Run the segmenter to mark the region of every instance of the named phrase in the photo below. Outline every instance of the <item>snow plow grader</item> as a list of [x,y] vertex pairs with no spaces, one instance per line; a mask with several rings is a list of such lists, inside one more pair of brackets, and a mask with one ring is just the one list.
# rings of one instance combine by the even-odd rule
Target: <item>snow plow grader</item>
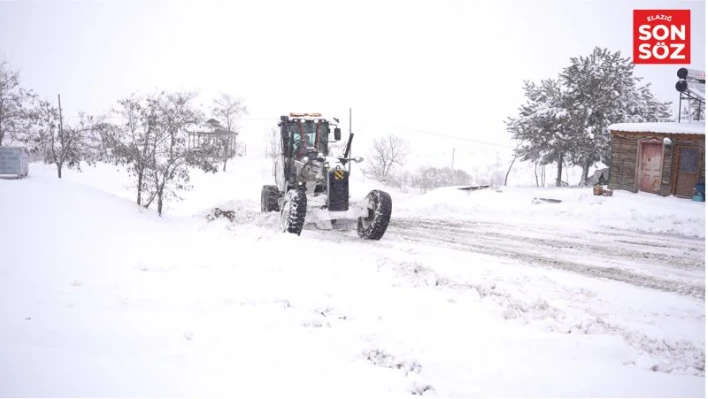
[[336,125],[340,122],[334,117],[332,122],[318,113],[301,114],[291,113],[287,116],[281,116],[279,124],[280,132],[276,145],[273,168],[275,185],[264,185],[261,194],[261,212],[280,212],[279,228],[282,232],[300,235],[305,225],[315,225],[318,229],[329,230],[347,230],[355,226],[360,238],[372,240],[378,240],[382,238],[388,226],[392,209],[392,202],[389,194],[380,190],[372,190],[362,201],[350,203],[348,162],[360,163],[364,159],[360,157],[350,157],[353,134],[349,135],[343,154],[337,155],[330,155],[330,144],[340,142],[341,138],[341,129]]

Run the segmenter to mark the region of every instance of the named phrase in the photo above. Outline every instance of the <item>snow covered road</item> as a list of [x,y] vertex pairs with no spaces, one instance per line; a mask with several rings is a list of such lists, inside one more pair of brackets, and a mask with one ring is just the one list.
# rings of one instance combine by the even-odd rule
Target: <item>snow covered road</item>
[[[368,396],[425,394],[447,397],[510,396],[520,397],[665,396],[704,397],[705,391],[704,239],[693,237],[581,225],[560,227],[549,217],[548,223],[471,214],[453,220],[423,213],[395,215],[382,241],[362,241],[354,231],[330,232],[308,229],[299,237],[276,232],[277,214],[262,214],[255,199],[221,200],[236,197],[242,188],[205,190],[185,204],[184,215],[159,217],[106,190],[55,179],[50,172],[20,181],[0,181],[0,222],[11,227],[0,230],[3,257],[0,266],[0,396],[142,396],[219,397],[251,395]],[[215,206],[236,211],[236,220],[207,220],[206,213]]]
[[[414,219],[393,219],[385,241],[365,244],[382,252],[382,264],[397,264],[396,270],[423,280],[425,285],[447,288],[462,292],[469,290],[501,305],[504,318],[533,322],[555,332],[573,334],[608,334],[621,337],[639,352],[652,356],[657,363],[647,366],[650,370],[679,371],[704,377],[704,299],[705,289],[704,240],[690,237],[614,229],[595,231],[584,229],[558,231],[552,227],[500,223]],[[307,231],[321,239],[327,239],[327,233]],[[393,261],[403,256],[410,258],[407,263]],[[646,334],[646,326],[654,326],[654,334]],[[353,232],[346,235],[355,240]]]
[[617,229],[608,229],[601,231],[584,230],[560,232],[552,227],[483,222],[426,220],[422,219],[402,219],[392,221],[391,235],[399,240],[417,243],[421,245],[440,246],[459,250],[517,259],[531,266],[542,266],[569,271],[593,277],[609,279],[658,290],[678,293],[705,299],[705,240],[691,237],[672,236]]

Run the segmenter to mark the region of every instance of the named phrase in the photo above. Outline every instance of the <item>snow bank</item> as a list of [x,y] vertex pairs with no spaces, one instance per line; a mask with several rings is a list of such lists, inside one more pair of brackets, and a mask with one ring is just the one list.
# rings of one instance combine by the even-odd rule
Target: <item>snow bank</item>
[[[672,197],[663,197],[646,193],[633,193],[625,191],[615,190],[612,197],[594,196],[591,187],[579,188],[519,188],[505,187],[499,190],[487,189],[472,191],[465,191],[454,188],[443,188],[393,204],[396,217],[416,217],[423,214],[430,218],[449,219],[475,219],[489,221],[501,220],[509,222],[547,224],[552,225],[597,228],[607,227],[705,237],[705,203]],[[561,203],[534,202],[534,198],[559,199]]]

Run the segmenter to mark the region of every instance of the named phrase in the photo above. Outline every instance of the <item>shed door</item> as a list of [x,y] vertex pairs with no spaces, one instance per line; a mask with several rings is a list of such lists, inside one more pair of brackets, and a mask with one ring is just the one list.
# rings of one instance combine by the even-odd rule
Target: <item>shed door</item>
[[640,190],[645,192],[658,193],[661,187],[662,163],[662,149],[663,147],[661,143],[642,143],[641,150],[640,184]]
[[699,149],[696,147],[679,147],[678,152],[678,169],[675,195],[681,197],[692,197],[694,187],[698,179],[699,157]]

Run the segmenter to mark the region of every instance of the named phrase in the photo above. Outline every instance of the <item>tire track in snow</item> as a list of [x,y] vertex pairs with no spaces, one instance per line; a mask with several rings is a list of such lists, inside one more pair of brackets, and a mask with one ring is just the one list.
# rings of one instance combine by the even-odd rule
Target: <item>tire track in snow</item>
[[[562,235],[552,226],[532,226],[491,222],[393,218],[383,240],[366,242],[367,246],[386,250],[389,246],[388,239],[501,257],[523,261],[530,265],[558,269],[591,277],[607,279],[652,289],[705,299],[704,276],[694,277],[705,270],[704,239],[672,235],[668,235],[613,228],[600,231],[586,230]],[[339,242],[361,241],[353,231],[322,231],[312,227],[305,229],[322,239]],[[240,209],[239,223],[253,223],[262,227],[274,226],[275,214],[265,215]],[[665,276],[657,275],[656,271],[663,271]]]
[[[391,224],[404,229],[441,229],[453,236],[451,233],[483,233],[483,237],[512,238],[523,238],[526,242],[562,249],[581,249],[616,256],[634,258],[649,257],[668,266],[688,270],[696,270],[704,268],[703,256],[704,252],[704,240],[687,238],[677,239],[668,239],[663,236],[651,235],[629,231],[625,234],[616,234],[604,231],[584,231],[582,235],[559,235],[550,227],[543,228],[513,225],[503,225],[474,222],[453,222],[449,223],[429,220],[404,219],[395,221]],[[688,257],[677,258],[678,255],[688,255]],[[617,243],[628,244],[623,246],[616,246]],[[457,234],[458,237],[464,237],[464,234]],[[627,247],[633,247],[630,251]]]
[[[630,235],[600,232],[589,233],[600,237],[561,236],[551,228],[523,228],[516,226],[492,223],[470,222],[450,222],[415,219],[399,219],[391,221],[387,235],[396,239],[452,249],[522,260],[528,264],[559,269],[592,277],[609,279],[647,288],[690,296],[701,299],[705,299],[705,285],[688,278],[673,279],[645,273],[649,268],[659,266],[664,269],[702,273],[705,268],[703,242],[697,239],[673,237],[666,239],[662,236],[635,232]],[[671,241],[675,246],[654,251],[643,249],[658,244],[666,247]],[[638,271],[638,266],[647,265],[646,269]],[[625,241],[624,245],[617,245],[620,240]]]

